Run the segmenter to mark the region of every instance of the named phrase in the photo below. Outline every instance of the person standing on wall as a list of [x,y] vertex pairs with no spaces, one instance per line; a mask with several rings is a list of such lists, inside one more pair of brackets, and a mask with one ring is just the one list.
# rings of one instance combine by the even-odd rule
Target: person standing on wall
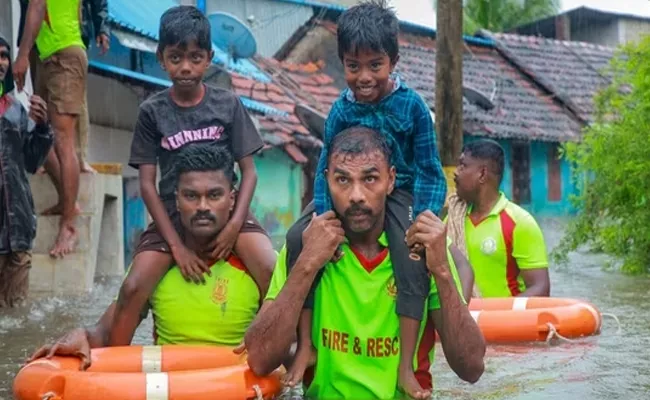
[[51,257],[61,258],[75,250],[78,234],[75,224],[76,218],[80,211],[76,203],[78,193],[80,168],[75,146],[75,133],[85,100],[88,61],[81,33],[81,0],[29,0],[24,29],[14,67],[14,75],[18,90],[23,91],[26,75],[29,65],[29,54],[36,43],[42,65],[39,78],[42,88],[41,92],[47,103],[55,136],[54,151],[50,152],[45,164],[46,170],[52,179],[58,193],[58,203],[48,210],[48,214],[61,214],[59,231],[50,252]]
[[[82,0],[81,5],[81,31],[83,43],[88,50],[90,47],[90,41],[94,34],[96,45],[101,56],[108,52],[110,45],[110,29],[107,21],[108,15],[108,4],[107,0]],[[76,144],[76,149],[81,173],[90,173],[95,172],[87,161],[88,133],[90,125],[86,98],[83,103],[81,113],[78,118],[76,130],[77,137]],[[34,46],[29,55],[31,80],[38,95],[41,89],[36,81],[39,75],[40,63],[37,46]],[[23,33],[29,0],[20,0],[21,13],[18,37],[18,43],[20,43]],[[45,173],[45,169],[41,167],[37,173]],[[46,214],[51,214],[54,209],[50,209]]]

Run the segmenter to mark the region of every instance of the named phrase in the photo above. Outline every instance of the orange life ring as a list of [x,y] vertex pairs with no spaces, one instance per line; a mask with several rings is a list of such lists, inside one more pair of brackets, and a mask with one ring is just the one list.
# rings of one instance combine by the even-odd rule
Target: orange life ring
[[280,371],[276,371],[269,376],[259,377],[253,374],[245,363],[245,356],[233,354],[232,348],[213,346],[192,346],[166,345],[162,346],[130,346],[92,349],[91,354],[91,367],[85,371],[79,371],[80,360],[74,357],[57,357],[35,360],[21,369],[14,381],[14,395],[17,400],[73,400],[104,399],[155,400],[163,399],[186,400],[217,399],[246,399],[271,398],[281,392]]
[[511,298],[474,298],[470,300],[469,309],[488,343],[505,343],[547,341],[553,334],[557,334],[561,337],[572,338],[597,334],[601,331],[602,315],[595,306],[583,301],[565,298],[541,297],[513,297]]

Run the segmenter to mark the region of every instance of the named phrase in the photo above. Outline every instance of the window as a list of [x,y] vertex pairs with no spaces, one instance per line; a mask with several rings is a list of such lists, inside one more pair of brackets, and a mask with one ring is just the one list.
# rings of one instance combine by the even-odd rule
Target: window
[[559,145],[556,143],[550,143],[548,149],[548,171],[547,175],[548,183],[547,182],[548,190],[548,201],[560,201],[562,198],[562,190],[561,183],[562,185],[561,172],[561,163],[559,151]]
[[511,160],[512,164],[512,185],[513,201],[518,204],[530,204],[531,200],[530,179],[530,143],[525,141],[512,141],[512,156]]

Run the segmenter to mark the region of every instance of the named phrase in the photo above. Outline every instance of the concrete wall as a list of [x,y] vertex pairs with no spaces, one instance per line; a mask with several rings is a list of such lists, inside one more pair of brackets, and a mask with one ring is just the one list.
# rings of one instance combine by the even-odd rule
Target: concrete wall
[[[265,57],[272,57],[297,29],[310,19],[313,14],[313,9],[308,6],[288,3],[271,0],[207,0],[207,14],[218,12],[227,12],[237,17],[250,27],[257,41],[257,53]],[[247,19],[253,16],[252,26]]]
[[252,203],[252,207],[254,214],[271,236],[274,246],[278,249],[284,243],[284,239],[287,229],[299,218],[301,211],[301,199],[304,188],[303,172],[300,166],[294,162],[281,149],[271,149],[254,158],[258,174],[258,181],[256,191]]
[[[4,38],[15,48],[12,15],[13,2],[18,0],[2,0],[0,3],[0,35]],[[18,6],[16,3],[16,7]]]
[[589,24],[582,24],[578,26],[574,24],[571,28],[571,41],[580,41],[593,43],[608,46],[614,47],[618,46],[621,40],[619,33],[619,23],[616,19],[606,23],[599,23],[589,22]]
[[[577,190],[571,179],[571,168],[569,163],[563,158],[560,163],[561,177],[561,199],[557,201],[548,201],[548,153],[552,144],[546,142],[532,141],[530,145],[530,171],[531,203],[520,205],[537,216],[559,216],[570,215],[576,212],[569,200],[571,195],[576,194]],[[508,198],[512,199],[512,147],[509,140],[496,140],[504,148],[505,156],[505,169],[501,189]],[[466,143],[480,138],[474,136],[465,135],[464,142]]]
[[629,19],[620,19],[619,24],[620,38],[625,42],[637,42],[641,40],[643,36],[650,34],[650,21],[646,21]]
[[617,18],[609,22],[601,23],[591,22],[578,25],[574,24],[571,28],[571,40],[576,41],[581,41],[615,47],[621,44],[639,41],[643,35],[650,35],[650,21],[639,20],[635,19]]
[[113,163],[117,162],[123,164],[123,177],[137,177],[138,174],[136,170],[128,166],[128,162],[133,134],[131,130],[125,130],[107,127],[99,125],[91,124],[89,135],[88,156],[88,160],[92,163]]

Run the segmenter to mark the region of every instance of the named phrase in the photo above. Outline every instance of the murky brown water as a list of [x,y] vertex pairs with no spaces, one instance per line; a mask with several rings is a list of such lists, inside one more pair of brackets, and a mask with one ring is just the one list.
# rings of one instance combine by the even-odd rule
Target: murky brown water
[[[552,296],[588,299],[603,312],[618,315],[622,326],[621,332],[617,334],[617,323],[606,317],[601,335],[555,346],[538,345],[489,347],[486,363],[486,371],[479,383],[472,385],[464,383],[454,375],[446,364],[440,348],[433,368],[436,386],[435,399],[516,399],[537,400],[560,399],[650,399],[650,314],[647,309],[650,304],[650,277],[631,277],[601,270],[605,260],[599,256],[584,254],[573,254],[570,268],[552,267]],[[4,311],[0,315],[0,400],[12,399],[12,380],[23,359],[37,347],[74,327],[93,324],[112,300],[118,289],[118,281],[99,282],[91,295],[75,298],[59,297],[33,300],[25,309]],[[554,220],[541,220],[549,247],[558,242],[562,224]],[[136,344],[149,344],[151,340],[151,321],[147,320],[138,329],[135,340]]]

